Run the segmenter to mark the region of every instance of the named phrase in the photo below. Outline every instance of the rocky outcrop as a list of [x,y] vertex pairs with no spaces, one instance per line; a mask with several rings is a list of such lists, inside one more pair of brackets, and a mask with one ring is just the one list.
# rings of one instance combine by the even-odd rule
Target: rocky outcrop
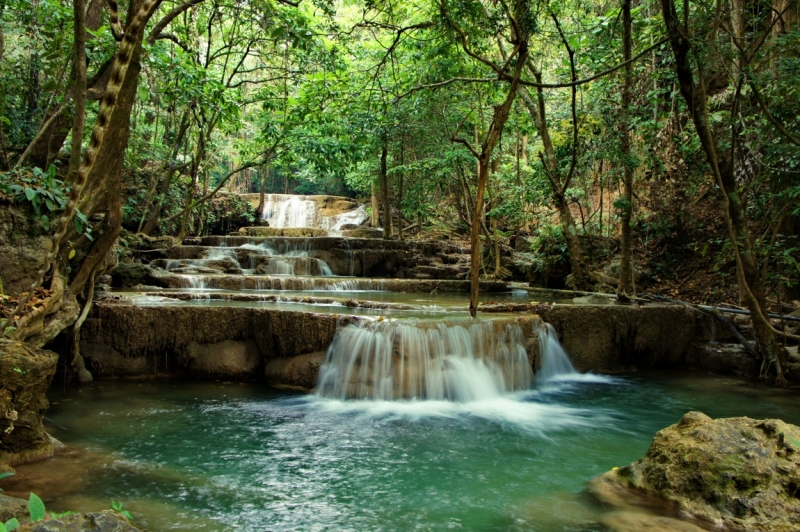
[[329,314],[319,314],[256,308],[226,307],[146,307],[97,303],[82,328],[81,352],[88,368],[96,378],[141,377],[160,375],[190,375],[202,378],[246,378],[259,374],[266,361],[326,350],[333,338],[338,324],[346,324],[359,318]]
[[133,525],[120,514],[109,510],[91,513],[77,513],[57,518],[50,517],[46,520],[34,522],[29,521],[28,501],[7,496],[0,494],[0,524],[15,518],[22,524],[17,530],[21,532],[138,532],[142,530]]
[[199,344],[195,342],[189,344],[183,356],[179,358],[179,362],[187,368],[192,376],[204,378],[216,378],[242,380],[255,376],[261,366],[261,356],[258,349],[252,341],[227,341],[208,344]]
[[553,326],[578,371],[593,371],[611,373],[654,367],[680,367],[685,365],[685,356],[698,335],[697,319],[694,312],[683,306],[652,305],[644,306],[609,305],[536,305],[532,310]]
[[0,494],[0,523],[4,523],[14,518],[21,519],[25,518],[28,514],[28,501]]
[[686,367],[707,371],[708,373],[732,375],[743,378],[758,378],[761,368],[761,360],[747,353],[742,344],[718,343],[694,343],[688,351],[686,357]]
[[293,357],[281,357],[268,362],[265,369],[265,376],[266,382],[275,388],[292,390],[310,393],[316,386],[319,369],[327,354],[323,351],[313,353],[305,354]]
[[6,465],[11,466],[52,456],[54,449],[54,440],[45,432],[42,421],[49,404],[45,394],[55,374],[58,356],[52,352],[34,348],[28,344],[4,339],[0,339],[0,471]]
[[153,268],[148,265],[139,263],[120,263],[112,273],[112,285],[115,287],[130,287],[138,285],[146,285],[165,286],[160,280],[158,275]]
[[683,516],[719,528],[768,532],[796,532],[800,518],[800,428],[777,420],[756,420],[744,417],[714,420],[699,412],[689,412],[676,424],[658,432],[646,455],[640,460],[628,466],[610,471],[592,482],[592,490],[602,497],[608,485],[666,502]]
[[141,529],[133,525],[119,514],[112,511],[104,511],[92,513],[74,514],[56,519],[41,521],[24,525],[20,528],[20,532],[141,532]]

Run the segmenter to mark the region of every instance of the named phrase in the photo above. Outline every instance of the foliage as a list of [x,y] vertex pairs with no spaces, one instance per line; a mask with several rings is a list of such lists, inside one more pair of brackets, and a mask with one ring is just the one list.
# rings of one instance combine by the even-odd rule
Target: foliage
[[111,509],[124,517],[129,520],[133,520],[132,514],[127,510],[123,510],[123,503],[115,501],[112,498],[111,505]]
[[[56,219],[59,214],[66,206],[70,187],[58,178],[55,165],[50,165],[46,172],[37,167],[16,169],[0,174],[0,194],[12,198],[16,203],[28,206],[32,211],[35,219],[47,233],[51,230],[51,219]],[[91,239],[91,230],[85,215],[78,210],[74,221],[77,234],[83,234]]]

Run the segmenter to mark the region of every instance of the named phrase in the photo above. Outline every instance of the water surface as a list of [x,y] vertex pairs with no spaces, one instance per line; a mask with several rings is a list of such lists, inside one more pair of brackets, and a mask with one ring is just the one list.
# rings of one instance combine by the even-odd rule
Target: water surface
[[377,530],[582,531],[605,530],[600,523],[604,509],[583,493],[587,480],[615,466],[622,466],[644,455],[655,432],[675,422],[688,410],[700,410],[714,417],[747,415],[757,418],[775,417],[800,425],[800,399],[795,395],[734,380],[697,374],[660,374],[613,378],[586,376],[495,399],[470,403],[439,401],[393,402],[337,401],[277,392],[265,386],[215,382],[106,382],[76,390],[53,390],[47,428],[75,451],[42,464],[20,468],[20,478],[42,494],[54,510],[109,508],[111,498],[124,502],[140,523],[150,530],[337,530],[370,531]]

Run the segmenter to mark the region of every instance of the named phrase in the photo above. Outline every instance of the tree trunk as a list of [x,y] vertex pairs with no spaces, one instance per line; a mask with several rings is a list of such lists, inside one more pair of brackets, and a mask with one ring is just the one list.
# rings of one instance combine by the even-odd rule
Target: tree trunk
[[[756,263],[752,240],[747,228],[744,203],[738,192],[734,172],[735,157],[730,157],[731,163],[721,166],[716,139],[710,125],[707,104],[707,97],[703,83],[696,84],[690,59],[691,45],[686,35],[686,28],[682,28],[673,0],[661,0],[663,17],[675,59],[675,68],[681,94],[690,110],[693,122],[715,179],[723,195],[726,223],[736,258],[738,274],[742,280],[741,287],[745,297],[746,305],[751,314],[754,334],[766,366],[774,365],[778,382],[785,382],[783,368],[787,367],[788,353],[780,345],[766,315],[764,282]],[[699,71],[700,80],[703,73]]]
[[514,74],[506,97],[502,104],[495,106],[492,120],[477,157],[478,163],[478,183],[475,200],[470,238],[471,257],[470,262],[470,304],[469,308],[471,317],[476,318],[479,300],[479,286],[481,250],[479,235],[483,222],[484,196],[488,179],[491,157],[503,131],[504,126],[508,119],[510,110],[519,88],[519,81],[528,56],[528,48],[527,35],[518,42],[518,56]]
[[392,214],[388,180],[387,167],[388,138],[384,137],[381,150],[380,163],[380,179],[383,207],[384,211],[383,222],[383,239],[392,239]]
[[[617,289],[618,301],[624,301],[635,295],[635,288],[633,278],[631,221],[633,208],[633,194],[632,190],[633,172],[631,158],[630,135],[630,110],[632,83],[632,64],[628,63],[625,67],[622,91],[622,103],[620,117],[622,163],[623,167],[623,189],[621,215],[621,246],[619,283]],[[632,35],[631,0],[623,0],[622,10],[623,28],[623,61],[630,61],[632,52]]]
[[261,220],[264,216],[264,211],[266,206],[265,195],[265,182],[266,184],[265,174],[269,172],[268,167],[263,169],[259,172],[260,180],[260,194],[259,203],[256,209],[256,216]]
[[370,223],[373,228],[377,228],[380,227],[379,218],[379,203],[375,188],[375,183],[373,183],[371,187],[371,210]]
[[[403,194],[403,172],[398,172],[398,192],[397,199],[398,221],[398,238],[402,241],[404,237],[403,232],[403,216],[402,212]],[[401,139],[400,152],[400,166],[404,166],[404,152],[405,144],[404,139]]]

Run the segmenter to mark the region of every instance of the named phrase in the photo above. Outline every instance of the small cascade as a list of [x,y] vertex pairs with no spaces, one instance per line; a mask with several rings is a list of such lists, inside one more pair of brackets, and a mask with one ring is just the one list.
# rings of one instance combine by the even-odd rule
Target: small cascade
[[577,375],[578,373],[573,366],[566,352],[559,342],[557,334],[552,325],[545,323],[539,332],[539,345],[541,361],[541,365],[536,374],[536,382],[546,382],[550,380]]
[[201,292],[208,289],[206,277],[195,275],[180,275],[181,279],[185,281],[188,288],[193,291],[191,298],[194,299],[207,299],[209,298],[208,294]]
[[525,347],[523,333],[520,325],[489,321],[464,324],[425,324],[410,322],[364,320],[338,330],[319,372],[317,396],[343,400],[349,398],[390,401],[404,398],[466,402],[499,397],[506,393],[529,388],[533,375]]
[[321,217],[320,222],[320,228],[332,231],[341,231],[345,225],[353,225],[360,226],[367,218],[366,205],[362,205],[355,209],[333,216],[325,217]]
[[299,238],[297,239],[278,239],[270,240],[257,244],[242,244],[239,249],[258,252],[249,256],[249,269],[258,274],[294,276],[330,276],[334,275],[328,263],[311,255],[314,251],[311,238]]

